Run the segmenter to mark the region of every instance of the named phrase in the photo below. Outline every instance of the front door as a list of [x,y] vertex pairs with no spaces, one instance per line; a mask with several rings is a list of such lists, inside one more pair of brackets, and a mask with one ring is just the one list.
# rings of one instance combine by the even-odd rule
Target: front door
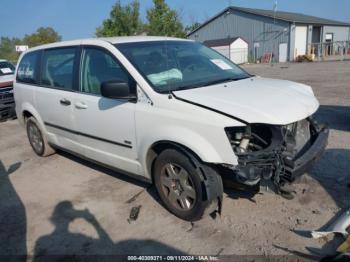
[[134,87],[136,93],[136,83],[128,73],[111,53],[105,49],[98,47],[87,46],[82,49],[80,72],[80,94],[78,99],[74,101],[74,113],[80,145],[84,148],[84,153],[86,157],[97,161],[135,174],[139,172],[139,168],[136,155],[135,118],[134,116],[136,103],[125,100],[111,99],[102,97],[100,88],[102,83],[107,81],[116,80],[127,82]]
[[288,44],[286,43],[281,43],[279,46],[279,62],[282,63],[287,62],[287,56]]

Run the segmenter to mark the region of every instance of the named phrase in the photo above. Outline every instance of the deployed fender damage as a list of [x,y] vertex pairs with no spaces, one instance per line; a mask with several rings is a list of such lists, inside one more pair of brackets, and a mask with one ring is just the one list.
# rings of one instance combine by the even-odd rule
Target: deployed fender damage
[[284,126],[261,124],[251,124],[244,127],[238,127],[226,128],[226,132],[234,151],[238,158],[238,166],[222,166],[226,171],[232,177],[239,183],[248,186],[254,186],[258,185],[262,179],[271,180],[279,193],[286,183],[293,182],[295,178],[305,173],[315,160],[320,157],[326,147],[329,133],[328,128],[319,125],[311,118],[310,118],[291,124]]

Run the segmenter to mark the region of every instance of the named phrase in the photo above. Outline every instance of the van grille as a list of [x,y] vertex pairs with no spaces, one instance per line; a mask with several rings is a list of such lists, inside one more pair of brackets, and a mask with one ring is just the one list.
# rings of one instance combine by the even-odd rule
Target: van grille
[[13,98],[13,93],[9,93],[1,94],[0,92],[0,100],[3,100]]

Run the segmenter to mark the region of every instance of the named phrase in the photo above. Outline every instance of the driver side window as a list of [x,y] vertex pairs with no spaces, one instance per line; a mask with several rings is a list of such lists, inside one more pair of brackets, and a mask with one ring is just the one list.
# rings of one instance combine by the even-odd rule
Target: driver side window
[[91,47],[83,48],[82,58],[80,78],[81,88],[82,92],[91,94],[100,95],[101,93],[100,87],[103,82],[115,80],[120,81],[126,82],[130,84],[132,80],[131,76],[124,70],[112,55],[105,51],[100,49]]

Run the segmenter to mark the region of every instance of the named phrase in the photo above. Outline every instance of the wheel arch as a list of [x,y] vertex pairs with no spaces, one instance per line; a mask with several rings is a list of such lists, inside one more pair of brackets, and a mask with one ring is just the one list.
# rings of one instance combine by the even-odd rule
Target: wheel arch
[[39,114],[31,104],[27,103],[23,103],[22,106],[20,114],[20,116],[18,116],[18,118],[21,123],[21,124],[25,125],[25,119],[29,117],[34,117],[40,125],[40,126],[45,133],[47,133],[47,131],[43,121]]
[[162,140],[154,143],[150,146],[147,152],[146,157],[146,169],[148,174],[152,181],[153,182],[154,181],[153,174],[153,169],[155,161],[158,155],[163,151],[167,149],[175,149],[185,154],[191,161],[193,165],[195,165],[192,159],[193,157],[197,160],[203,162],[204,162],[193,150],[186,146],[180,143],[169,140]]
[[208,201],[210,203],[206,209],[204,213],[210,214],[216,210],[220,215],[222,207],[222,202],[223,186],[221,178],[215,166],[202,160],[195,152],[186,146],[182,144],[172,141],[166,140],[154,142],[147,153],[147,171],[150,175],[151,180],[154,184],[154,174],[153,169],[158,155],[165,150],[170,149],[174,149],[186,155],[193,167],[197,169],[201,180],[201,184],[203,196],[202,196],[204,201]]
[[25,110],[22,112],[22,116],[24,123],[25,121],[25,120],[31,117],[35,117],[31,114],[32,113],[27,110]]

